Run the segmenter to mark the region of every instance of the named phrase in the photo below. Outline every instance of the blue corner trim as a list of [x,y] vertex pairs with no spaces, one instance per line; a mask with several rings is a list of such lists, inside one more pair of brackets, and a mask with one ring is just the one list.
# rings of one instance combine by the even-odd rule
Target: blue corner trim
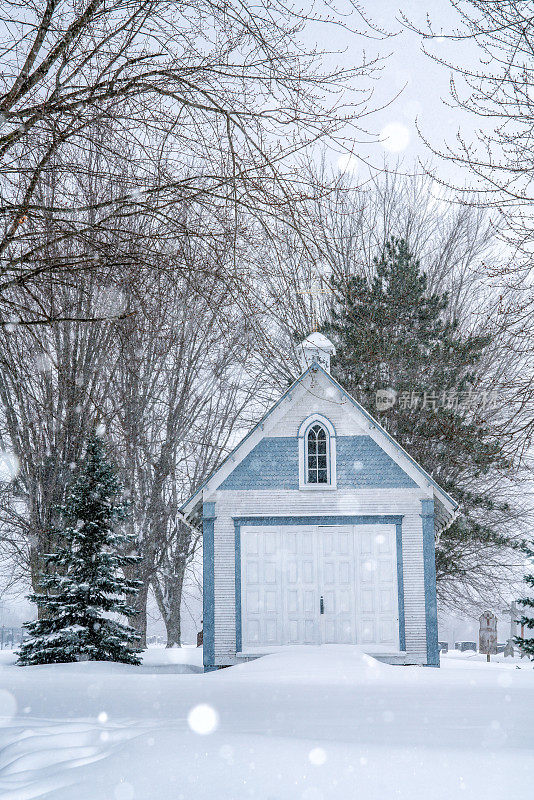
[[215,503],[205,503],[203,521],[203,664],[206,671],[213,667],[215,658],[214,635],[214,544]]
[[[234,517],[235,543],[235,608],[236,630],[236,652],[242,652],[242,618],[241,595],[241,526],[246,525],[296,525],[303,524],[326,525],[359,524],[394,524],[396,529],[398,597],[399,623],[399,650],[404,651],[406,647],[405,640],[405,623],[402,548],[402,515],[355,515],[351,516],[310,516],[250,517]],[[437,645],[437,627],[436,629],[436,647]]]
[[215,502],[204,502],[203,505],[203,519],[210,518],[215,518]]
[[435,542],[434,511],[434,501],[430,499],[421,500],[422,506],[423,550],[426,622],[427,665],[436,667],[440,666],[438,639],[437,598],[436,589]]
[[402,522],[396,522],[396,543],[397,565],[398,602],[399,634],[399,648],[402,652],[406,650],[405,623],[404,598],[403,567],[402,544]]
[[241,544],[240,523],[234,520],[235,540],[235,608],[236,630],[236,652],[242,652],[242,618],[241,595]]

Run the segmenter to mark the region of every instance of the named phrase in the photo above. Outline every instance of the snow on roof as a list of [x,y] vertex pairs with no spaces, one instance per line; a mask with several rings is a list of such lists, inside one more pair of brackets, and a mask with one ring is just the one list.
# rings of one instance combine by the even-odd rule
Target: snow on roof
[[301,343],[301,347],[311,346],[330,351],[335,354],[335,348],[332,342],[325,336],[319,332],[313,332]]

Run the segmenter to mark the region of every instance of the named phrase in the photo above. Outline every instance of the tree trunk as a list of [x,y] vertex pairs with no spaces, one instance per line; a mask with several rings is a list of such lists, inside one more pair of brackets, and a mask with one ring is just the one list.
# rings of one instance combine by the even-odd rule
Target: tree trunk
[[181,603],[185,570],[185,559],[179,559],[172,570],[167,571],[159,578],[155,577],[152,583],[156,600],[166,628],[167,638],[166,648],[181,646]]
[[149,583],[144,582],[135,598],[135,606],[137,613],[129,618],[129,623],[136,631],[140,638],[136,646],[142,649],[146,649],[147,645],[147,606]]
[[[31,527],[36,532],[33,537],[34,544],[30,547],[29,558],[31,585],[33,593],[40,595],[46,593],[43,587],[43,577],[51,574],[55,571],[56,567],[51,567],[44,555],[55,553],[57,545],[56,538],[52,532],[52,523],[50,523],[47,530],[40,529],[39,521],[35,521]],[[37,619],[43,619],[48,618],[50,612],[42,606],[37,604]],[[59,524],[58,520],[54,520],[57,526]]]
[[[40,593],[42,589],[41,585],[42,569],[40,550],[39,546],[32,546],[30,549],[30,554],[29,561],[30,565],[31,587],[33,593],[38,594]],[[37,619],[44,619],[47,615],[45,610],[41,605],[37,605]]]

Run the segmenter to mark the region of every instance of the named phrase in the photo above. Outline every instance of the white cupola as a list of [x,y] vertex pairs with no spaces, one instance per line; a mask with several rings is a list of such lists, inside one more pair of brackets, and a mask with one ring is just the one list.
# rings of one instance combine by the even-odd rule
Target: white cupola
[[320,365],[326,372],[330,373],[330,357],[336,353],[335,348],[331,341],[325,336],[318,332],[313,332],[297,347],[301,368],[303,372],[314,362]]

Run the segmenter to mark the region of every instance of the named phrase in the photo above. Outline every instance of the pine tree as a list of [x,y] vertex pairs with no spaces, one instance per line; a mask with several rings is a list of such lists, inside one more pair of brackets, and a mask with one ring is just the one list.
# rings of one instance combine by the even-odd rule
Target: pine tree
[[30,635],[21,647],[18,660],[19,665],[59,663],[83,660],[115,661],[132,664],[141,663],[134,645],[138,637],[133,628],[118,621],[114,615],[132,615],[136,611],[127,603],[127,597],[136,592],[140,582],[122,577],[121,567],[138,561],[136,556],[121,555],[125,549],[134,545],[131,536],[118,532],[117,525],[126,515],[126,506],[121,496],[121,488],[101,438],[94,433],[89,440],[85,455],[68,489],[64,506],[60,510],[64,525],[56,533],[58,544],[57,552],[47,556],[48,566],[42,580],[43,593],[30,595],[29,599],[36,603],[43,612],[43,618],[25,625]]
[[[524,577],[524,581],[532,592],[530,595],[523,598],[518,601],[523,608],[523,614],[519,621],[519,623],[530,631],[534,631],[534,572],[531,572]],[[534,635],[530,636],[519,636],[515,638],[515,642],[523,653],[534,659]],[[524,543],[522,548],[530,565],[534,567],[534,543],[529,544]],[[530,612],[530,616],[526,615]]]
[[[497,502],[484,491],[473,488],[478,480],[494,469],[506,469],[509,465],[502,455],[501,443],[488,426],[476,404],[468,411],[461,408],[457,398],[475,397],[478,390],[477,366],[490,343],[489,337],[461,334],[458,323],[450,314],[448,294],[429,293],[426,276],[404,240],[392,238],[374,263],[374,275],[370,278],[356,275],[332,282],[335,300],[329,319],[321,329],[336,344],[336,356],[332,370],[334,376],[383,426],[438,483],[460,501],[462,516],[442,533],[436,551],[437,578],[452,577],[464,579],[471,567],[466,555],[483,546],[502,547],[510,543],[508,538],[490,524],[491,511],[506,512],[507,504]],[[377,410],[376,391],[392,389],[397,399],[389,409]]]

